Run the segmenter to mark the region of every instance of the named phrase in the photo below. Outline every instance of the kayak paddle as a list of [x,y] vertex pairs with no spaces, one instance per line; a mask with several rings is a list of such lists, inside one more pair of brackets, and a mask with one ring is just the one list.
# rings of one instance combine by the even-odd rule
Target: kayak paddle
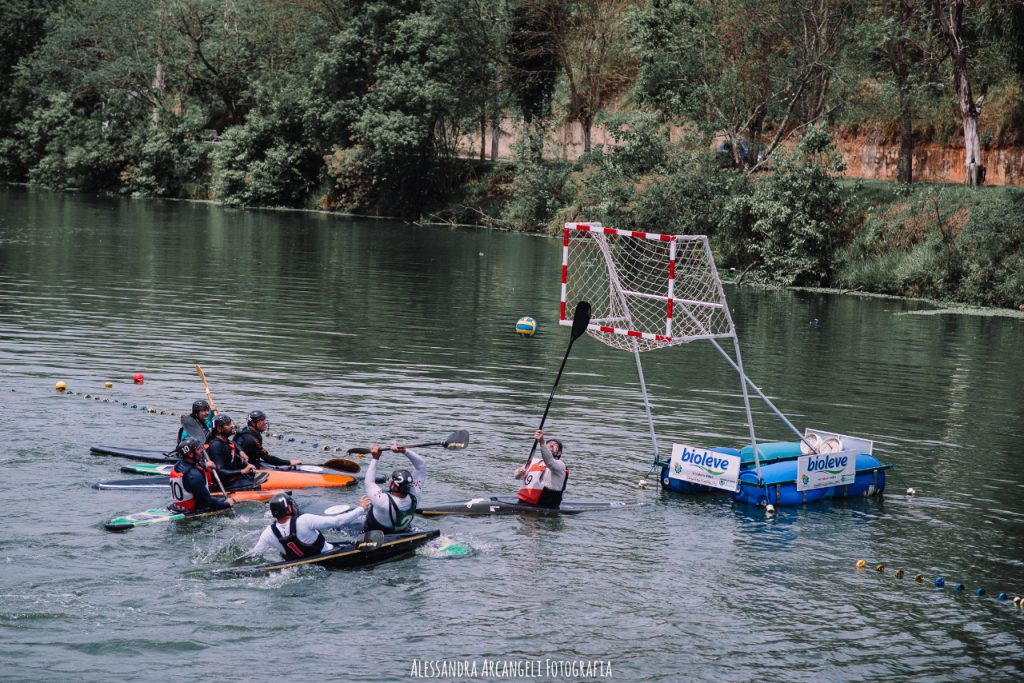
[[[538,430],[542,430],[550,409],[555,391],[558,385],[567,360],[574,341],[586,331],[591,319],[591,305],[586,301],[579,301],[575,309],[570,339],[545,408]],[[534,440],[525,466],[529,466],[537,447],[538,442]]]
[[[447,437],[444,441],[438,442],[430,442],[415,444],[403,445],[402,448],[415,448],[439,446],[449,450],[457,450],[465,448],[469,442],[469,434],[467,430],[458,430]],[[367,448],[358,447],[348,449],[348,454],[369,454],[371,449]]]

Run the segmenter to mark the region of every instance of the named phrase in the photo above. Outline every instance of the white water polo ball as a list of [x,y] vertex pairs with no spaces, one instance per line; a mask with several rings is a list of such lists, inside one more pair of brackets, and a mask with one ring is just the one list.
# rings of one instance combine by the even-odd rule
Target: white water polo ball
[[535,319],[527,316],[519,319],[516,324],[516,331],[519,336],[533,336],[537,330],[537,323]]

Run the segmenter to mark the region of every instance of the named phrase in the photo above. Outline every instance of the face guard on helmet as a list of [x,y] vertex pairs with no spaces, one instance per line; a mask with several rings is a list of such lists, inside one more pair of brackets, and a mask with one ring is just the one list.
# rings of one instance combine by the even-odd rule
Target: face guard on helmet
[[285,493],[279,493],[272,498],[269,504],[270,511],[273,516],[278,519],[285,516],[295,514],[295,504],[293,498],[289,495]]
[[413,483],[412,473],[405,469],[400,469],[395,471],[391,474],[390,483],[390,490],[396,493],[407,494],[411,491]]

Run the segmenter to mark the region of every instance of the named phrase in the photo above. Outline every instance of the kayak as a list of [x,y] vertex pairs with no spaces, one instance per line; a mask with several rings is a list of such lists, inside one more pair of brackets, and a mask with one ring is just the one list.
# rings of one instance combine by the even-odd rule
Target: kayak
[[[119,446],[99,445],[90,447],[90,452],[94,455],[105,455],[124,458],[140,462],[164,464],[168,463],[173,464],[177,461],[178,457],[173,450],[165,451],[158,449],[137,448],[126,446]],[[353,472],[359,471],[360,467],[359,463],[345,458],[333,458],[332,460],[345,462],[351,466]]]
[[[121,472],[131,474],[156,475],[169,475],[175,463],[137,463],[119,468]],[[345,476],[351,476],[358,480],[363,480],[364,476],[360,473],[356,474],[341,473],[337,470],[315,465],[300,465],[292,467],[266,467],[267,471],[294,471],[318,474],[341,474]],[[387,479],[386,475],[378,474],[376,478],[377,483],[384,483]]]
[[[257,477],[261,474],[268,475],[257,486],[259,490],[278,489],[298,489],[318,487],[335,488],[351,486],[357,482],[354,477],[341,473],[321,474],[300,471],[280,470],[256,470]],[[149,490],[169,487],[169,476],[162,476],[140,477],[121,480],[104,480],[93,484],[93,488],[103,490]]]
[[361,541],[341,543],[329,552],[295,560],[284,560],[277,562],[212,570],[211,574],[222,576],[235,576],[274,571],[304,566],[319,566],[329,569],[348,569],[377,564],[398,558],[410,554],[417,548],[440,536],[440,530],[430,530],[397,534],[383,535],[377,543],[365,543]]
[[[223,514],[234,508],[229,508],[221,510],[210,510],[195,512],[177,512],[166,507],[161,508],[153,508],[140,512],[112,519],[103,525],[109,531],[126,531],[136,527],[174,521],[200,518]],[[236,503],[246,501],[264,501],[268,500],[281,491],[241,491],[228,494]]]
[[90,447],[90,452],[96,455],[107,455],[125,458],[142,462],[159,463],[169,463],[173,465],[178,458],[173,451],[166,452],[156,449],[145,449],[116,446],[108,446],[100,445]]
[[559,508],[541,508],[521,503],[516,499],[492,498],[474,498],[469,500],[419,507],[416,511],[423,516],[466,515],[470,516],[524,514],[546,516],[579,514],[583,512],[641,507],[643,502],[627,502],[609,501],[601,502],[563,501]]

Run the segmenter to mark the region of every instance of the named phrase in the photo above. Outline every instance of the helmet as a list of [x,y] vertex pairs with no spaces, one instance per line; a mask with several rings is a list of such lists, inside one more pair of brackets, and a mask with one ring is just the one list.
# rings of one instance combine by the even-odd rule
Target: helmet
[[393,491],[405,494],[409,493],[412,487],[413,479],[411,472],[405,469],[397,469],[391,475],[391,482],[390,486]]
[[214,419],[213,423],[215,428],[229,426],[233,425],[233,421],[231,417],[225,414],[218,414]]
[[189,437],[184,440],[178,445],[177,450],[178,454],[184,459],[194,461],[196,460],[203,450],[203,444],[200,440],[193,437]]
[[564,448],[561,441],[557,439],[548,439],[545,441],[552,441],[558,445],[558,456],[559,458],[563,454]]
[[203,399],[194,402],[192,406],[192,414],[195,415],[204,410],[211,410],[210,404],[207,400]]
[[271,514],[276,518],[278,518],[295,513],[295,503],[292,497],[286,493],[277,493],[270,501],[269,506]]
[[249,413],[247,417],[247,421],[249,424],[253,424],[261,420],[267,419],[266,415],[263,411],[259,410],[254,410]]

